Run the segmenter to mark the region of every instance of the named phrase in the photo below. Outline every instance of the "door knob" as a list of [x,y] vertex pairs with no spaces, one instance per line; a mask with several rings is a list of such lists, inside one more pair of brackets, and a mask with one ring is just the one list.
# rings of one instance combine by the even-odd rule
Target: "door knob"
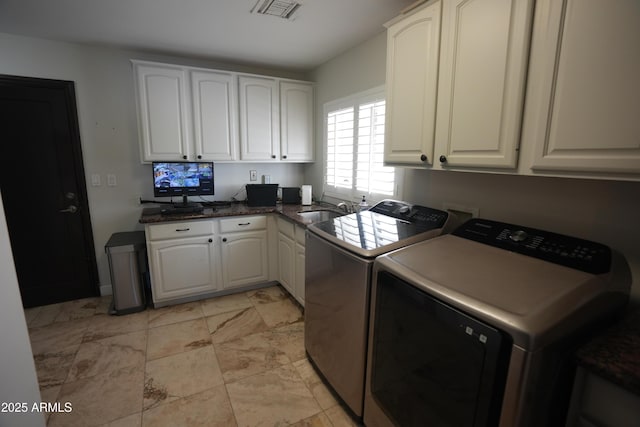
[[76,213],[78,209],[75,205],[70,205],[68,208],[60,210],[59,212],[62,213]]

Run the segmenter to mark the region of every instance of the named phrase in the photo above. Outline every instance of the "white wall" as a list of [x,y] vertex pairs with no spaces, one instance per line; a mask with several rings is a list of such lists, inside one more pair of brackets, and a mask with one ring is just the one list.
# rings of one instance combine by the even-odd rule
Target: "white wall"
[[34,402],[40,402],[40,395],[30,343],[15,271],[3,206],[0,202],[0,350],[0,403],[19,402],[28,403],[28,413],[14,413],[0,412],[0,426],[44,426],[44,415],[30,410]]
[[[545,229],[601,242],[623,253],[629,261],[635,279],[632,290],[634,302],[640,305],[640,183],[522,176],[406,169],[403,200],[441,209],[445,203],[479,209],[480,217]],[[324,159],[324,149],[322,105],[326,102],[380,85],[385,83],[386,37],[384,33],[324,64],[313,72],[312,78],[316,83],[316,159]],[[314,185],[314,194],[321,196],[323,177],[323,162],[319,162],[307,169],[305,179]]]
[[[300,79],[306,76],[281,70],[269,70],[188,58],[166,57],[148,53],[57,42],[0,33],[0,74],[68,80],[75,81],[75,87],[85,171],[100,283],[108,290],[110,282],[104,245],[113,232],[143,229],[138,222],[142,207],[138,202],[140,197],[152,198],[152,180],[151,167],[140,163],[133,77],[130,59],[139,59],[231,70]],[[271,182],[289,186],[302,185],[304,167],[300,165],[250,164],[216,164],[216,200],[227,200],[244,184],[249,182],[249,169],[256,169],[259,175],[271,174]],[[106,174],[116,174],[117,187],[107,187]],[[100,174],[102,186],[92,187],[90,178],[92,174]]]

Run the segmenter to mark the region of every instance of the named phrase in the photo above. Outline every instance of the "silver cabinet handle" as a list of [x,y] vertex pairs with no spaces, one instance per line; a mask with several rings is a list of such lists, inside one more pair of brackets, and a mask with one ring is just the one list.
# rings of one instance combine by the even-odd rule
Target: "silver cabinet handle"
[[72,213],[72,214],[77,212],[78,208],[74,205],[70,205],[69,207],[65,209],[59,210],[60,213]]
[[183,229],[177,229],[174,231],[179,232],[185,232],[190,230],[190,228],[185,228]]

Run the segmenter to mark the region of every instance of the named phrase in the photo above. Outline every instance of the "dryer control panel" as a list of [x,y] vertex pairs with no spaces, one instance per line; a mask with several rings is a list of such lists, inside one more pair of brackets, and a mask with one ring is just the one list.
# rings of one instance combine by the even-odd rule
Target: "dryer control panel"
[[611,252],[610,248],[599,243],[537,229],[489,220],[475,218],[468,221],[451,234],[464,238],[565,266],[594,274],[602,274],[608,272],[611,266]]
[[447,212],[419,205],[414,205],[400,201],[385,199],[369,209],[370,211],[412,223],[417,226],[432,229],[443,227],[449,215]]

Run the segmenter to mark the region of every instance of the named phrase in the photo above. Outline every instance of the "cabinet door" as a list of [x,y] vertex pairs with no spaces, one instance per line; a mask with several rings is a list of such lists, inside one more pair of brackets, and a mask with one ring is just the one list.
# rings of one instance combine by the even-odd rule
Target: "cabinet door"
[[532,15],[533,0],[444,0],[442,14],[442,30],[436,130],[437,145],[436,150],[437,161],[442,161],[443,165],[512,168],[516,166],[521,127]]
[[169,66],[151,65],[134,62],[134,70],[136,85],[139,128],[141,143],[141,156],[143,163],[158,160],[182,160],[188,158],[190,143],[189,125],[190,117],[187,107],[185,83],[186,79],[185,72],[182,68]]
[[387,35],[387,68],[385,145],[384,160],[389,163],[408,164],[431,164],[433,160],[436,96],[438,73],[438,63],[440,20],[440,2],[436,2],[430,6],[390,26]]
[[295,255],[296,245],[293,240],[282,233],[279,233],[278,238],[278,275],[279,281],[291,295],[295,297],[296,293],[295,281],[296,277],[295,272],[296,262]]
[[239,76],[239,85],[241,160],[254,161],[276,161],[279,156],[279,137],[278,98],[277,81],[274,79]]
[[222,267],[224,288],[231,288],[246,285],[255,284],[268,281],[268,273],[267,230],[258,231],[234,233],[227,234],[222,236],[222,244],[221,248],[222,256]]
[[215,254],[213,236],[203,236],[190,238],[161,241],[149,242],[152,290],[154,301],[159,301],[198,294],[216,290],[218,284],[215,266]]
[[640,86],[638,78],[640,74],[640,7],[637,0],[622,0],[614,2],[603,2],[572,0],[558,1],[546,0],[537,3],[527,109],[527,120],[522,143],[535,146],[533,169],[578,171],[640,173]]
[[296,243],[296,251],[295,274],[295,297],[304,307],[305,301],[305,246]]
[[191,71],[191,82],[193,109],[195,156],[196,160],[209,160],[228,161],[237,159],[238,134],[237,125],[237,90],[236,77],[229,73],[200,71]]
[[313,161],[314,157],[313,132],[313,86],[307,83],[289,82],[280,82],[280,112],[281,160],[286,161],[309,162]]

